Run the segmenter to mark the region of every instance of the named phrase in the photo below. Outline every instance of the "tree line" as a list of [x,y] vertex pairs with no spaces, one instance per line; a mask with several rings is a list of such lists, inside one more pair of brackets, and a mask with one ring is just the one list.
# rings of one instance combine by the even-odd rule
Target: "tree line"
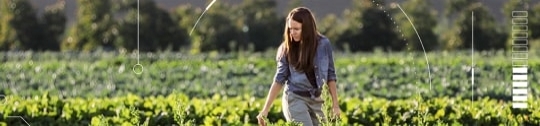
[[[76,14],[77,20],[70,26],[66,25],[65,3],[61,1],[47,7],[42,15],[38,15],[28,0],[2,0],[0,6],[0,51],[92,51],[96,50],[125,51],[137,51],[149,52],[162,51],[187,51],[194,53],[213,51],[226,52],[247,50],[248,51],[263,51],[277,47],[281,43],[285,20],[284,15],[276,12],[276,0],[245,0],[241,3],[232,5],[218,1],[208,10],[190,36],[189,32],[204,9],[187,4],[180,5],[173,10],[169,11],[159,8],[153,0],[140,0],[140,10],[137,12],[137,0],[77,0],[78,8]],[[505,15],[505,23],[498,23],[485,5],[477,0],[445,0],[445,11],[437,12],[431,7],[433,3],[425,0],[408,0],[401,4],[389,3],[383,0],[356,0],[351,2],[351,6],[342,13],[343,19],[334,14],[325,15],[317,21],[319,32],[329,37],[336,49],[353,52],[362,51],[372,51],[379,48],[386,51],[457,50],[471,48],[471,27],[474,27],[475,43],[474,48],[478,50],[498,50],[511,49],[512,31],[512,11],[522,10],[528,12],[528,35],[530,48],[540,48],[540,31],[536,30],[540,28],[540,4],[530,5],[530,0],[514,1],[508,1],[501,10]],[[288,9],[303,5],[301,0],[290,0]],[[471,12],[474,12],[474,26],[471,22]],[[419,41],[415,29],[422,40]],[[137,28],[141,30],[137,35]]]

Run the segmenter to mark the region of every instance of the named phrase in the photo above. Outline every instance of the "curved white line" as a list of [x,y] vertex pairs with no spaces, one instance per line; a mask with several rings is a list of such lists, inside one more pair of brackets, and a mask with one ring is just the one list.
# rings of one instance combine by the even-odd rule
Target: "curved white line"
[[214,4],[216,0],[212,0],[212,1],[205,9],[202,14],[201,14],[192,28],[189,34],[190,37],[192,33],[195,28],[200,20],[206,12],[208,10],[209,10],[210,7]]
[[398,3],[397,5],[396,3],[397,6],[403,13],[413,27],[414,30],[417,36],[420,41],[424,54],[426,61],[428,69],[429,81],[430,86],[430,90],[432,89],[431,78],[430,68],[427,56],[425,49],[423,45],[423,43],[414,25],[408,16],[403,10]]

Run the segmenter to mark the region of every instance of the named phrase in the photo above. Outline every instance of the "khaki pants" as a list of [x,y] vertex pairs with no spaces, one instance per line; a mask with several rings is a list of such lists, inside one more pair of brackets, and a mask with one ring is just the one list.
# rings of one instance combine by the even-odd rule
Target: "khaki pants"
[[319,98],[315,100],[309,97],[306,97],[300,96],[291,92],[287,92],[285,91],[282,98],[283,112],[285,117],[288,122],[299,122],[301,123],[305,126],[316,126],[320,125],[319,119],[325,121],[324,114],[322,111],[322,105],[324,101],[323,100]]

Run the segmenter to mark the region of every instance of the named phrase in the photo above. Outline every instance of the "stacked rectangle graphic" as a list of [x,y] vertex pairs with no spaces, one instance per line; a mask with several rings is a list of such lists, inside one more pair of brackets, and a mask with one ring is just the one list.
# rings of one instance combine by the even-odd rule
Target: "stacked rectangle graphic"
[[512,69],[512,88],[513,86],[512,93],[512,108],[527,108],[528,92],[528,33],[528,29],[527,25],[529,20],[527,19],[528,15],[527,11],[513,11],[512,14]]

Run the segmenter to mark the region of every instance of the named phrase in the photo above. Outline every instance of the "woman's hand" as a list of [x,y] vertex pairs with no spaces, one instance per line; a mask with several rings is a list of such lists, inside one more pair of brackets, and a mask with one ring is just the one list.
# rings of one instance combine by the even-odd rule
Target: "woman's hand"
[[333,106],[333,113],[335,118],[339,118],[341,113],[339,106]]
[[266,126],[266,121],[265,123],[266,115],[267,114],[263,114],[262,112],[258,115],[257,116],[258,124],[261,126]]

